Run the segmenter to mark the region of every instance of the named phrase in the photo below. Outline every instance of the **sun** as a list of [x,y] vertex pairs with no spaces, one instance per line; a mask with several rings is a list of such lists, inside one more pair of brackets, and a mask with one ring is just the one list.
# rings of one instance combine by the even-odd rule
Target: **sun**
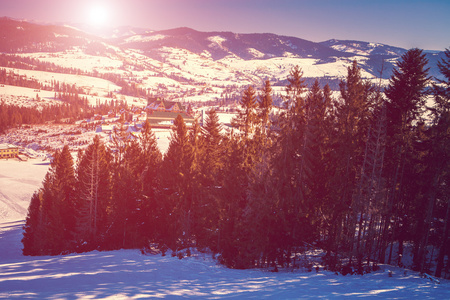
[[88,19],[90,25],[97,27],[101,27],[106,26],[109,20],[109,14],[108,7],[104,5],[98,3],[91,6],[90,5]]

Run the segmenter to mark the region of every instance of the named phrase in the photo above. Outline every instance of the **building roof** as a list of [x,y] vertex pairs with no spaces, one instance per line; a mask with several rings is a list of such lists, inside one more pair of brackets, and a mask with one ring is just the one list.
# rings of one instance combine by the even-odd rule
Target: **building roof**
[[0,150],[12,149],[16,149],[19,148],[19,147],[12,144],[2,143],[0,145]]

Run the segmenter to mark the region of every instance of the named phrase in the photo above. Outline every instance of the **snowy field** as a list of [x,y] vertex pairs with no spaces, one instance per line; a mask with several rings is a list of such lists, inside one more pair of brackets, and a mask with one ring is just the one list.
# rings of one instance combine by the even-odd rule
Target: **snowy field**
[[[399,299],[450,299],[450,281],[443,280],[438,284],[422,278],[415,272],[384,266],[381,271],[363,276],[348,276],[336,275],[330,272],[309,273],[301,270],[273,273],[261,270],[232,270],[219,265],[208,255],[197,253],[191,257],[180,260],[176,257],[156,255],[142,255],[139,250],[123,250],[104,252],[94,252],[61,256],[27,257],[21,255],[22,226],[24,221],[29,200],[33,192],[39,188],[49,165],[41,159],[31,159],[25,162],[10,159],[0,161],[0,299],[174,299],[185,298],[206,299],[241,298],[272,299],[360,298]],[[393,271],[393,277],[388,277],[388,270]]]

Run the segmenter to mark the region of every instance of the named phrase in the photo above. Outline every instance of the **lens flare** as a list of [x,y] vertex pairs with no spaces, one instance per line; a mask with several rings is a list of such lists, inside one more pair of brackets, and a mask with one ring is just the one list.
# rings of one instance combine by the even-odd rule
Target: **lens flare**
[[94,26],[99,27],[104,26],[108,23],[109,13],[108,9],[105,5],[99,4],[95,4],[90,7],[89,12],[89,23]]

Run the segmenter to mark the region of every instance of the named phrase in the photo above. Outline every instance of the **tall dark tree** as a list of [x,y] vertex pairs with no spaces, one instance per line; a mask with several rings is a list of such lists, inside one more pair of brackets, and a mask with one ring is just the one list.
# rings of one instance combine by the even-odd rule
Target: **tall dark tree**
[[[450,168],[450,56],[450,50],[446,49],[444,58],[438,62],[438,67],[443,77],[442,79],[436,79],[437,83],[433,84],[434,105],[429,108],[432,114],[433,120],[432,124],[426,133],[426,138],[423,143],[426,153],[424,156],[426,167],[423,177],[427,178],[424,193],[422,204],[418,209],[418,213],[425,211],[427,212],[424,224],[424,234],[421,241],[421,248],[423,250],[418,252],[419,256],[416,260],[417,267],[423,272],[429,269],[425,263],[425,249],[428,245],[433,243],[433,233],[438,232],[435,239],[439,254],[437,258],[435,275],[441,277],[444,264],[444,259],[449,247],[450,208],[448,195],[450,194],[449,186]],[[442,220],[442,222],[432,222],[437,219]]]
[[198,237],[197,243],[203,247],[209,244],[213,251],[217,251],[219,242],[218,230],[219,222],[218,209],[219,205],[218,193],[223,181],[224,156],[225,152],[221,130],[223,129],[216,111],[211,108],[207,113],[201,136],[201,141],[203,148],[203,154],[200,163],[201,176],[200,180],[202,184],[202,192],[199,199],[198,208],[196,215],[197,222],[195,230]]
[[438,66],[439,70],[443,77],[443,79],[436,78],[434,79],[438,82],[433,84],[433,92],[435,103],[434,107],[428,108],[432,111],[434,118],[435,122],[439,120],[441,116],[447,114],[450,110],[450,56],[450,49],[446,49],[445,53],[444,51],[445,56],[442,60],[438,62]]
[[351,258],[353,254],[353,247],[357,215],[361,213],[359,208],[360,204],[354,202],[354,197],[356,193],[356,185],[363,158],[364,151],[370,115],[370,109],[372,102],[372,97],[373,89],[369,82],[364,81],[361,76],[361,70],[358,66],[355,60],[352,65],[347,68],[347,75],[345,80],[341,81],[340,86],[340,98],[336,104],[336,133],[333,140],[333,166],[334,170],[330,170],[333,175],[331,179],[332,198],[328,208],[331,214],[328,243],[329,242],[329,250],[333,250],[342,255],[347,255]]
[[[74,234],[76,217],[74,187],[75,189],[75,175],[72,157],[66,145],[62,151],[55,151],[51,165],[45,177],[42,188],[38,192],[34,194],[30,206],[30,213],[29,218],[30,226],[27,225],[26,231],[33,232],[29,238],[25,239],[26,242],[34,241],[34,249],[31,254],[46,254],[55,255],[74,250]],[[39,242],[35,239],[39,236]],[[33,230],[31,226],[35,227]]]
[[144,123],[139,141],[141,149],[140,161],[141,161],[143,168],[143,173],[141,174],[142,194],[145,218],[143,222],[143,234],[145,238],[150,241],[159,241],[162,239],[161,235],[162,227],[158,219],[162,221],[164,212],[162,202],[162,197],[160,192],[161,186],[160,175],[161,171],[162,155],[158,147],[156,137],[148,120]]
[[[284,98],[284,112],[279,116],[275,126],[277,136],[274,151],[274,157],[271,167],[273,171],[271,175],[273,188],[276,193],[273,198],[273,205],[269,205],[274,211],[276,218],[277,228],[273,228],[277,233],[272,242],[275,249],[279,249],[278,261],[290,264],[291,254],[298,245],[309,240],[311,229],[311,223],[309,218],[308,191],[306,183],[311,170],[309,144],[311,136],[307,126],[308,118],[308,112],[305,98],[306,86],[302,77],[303,73],[297,65],[291,71],[287,79],[286,94]],[[254,203],[252,199],[248,201]]]
[[130,140],[127,143],[122,154],[122,160],[115,162],[112,166],[112,194],[109,212],[108,213],[108,225],[109,223],[108,233],[105,239],[105,247],[113,249],[122,248],[133,248],[142,247],[144,244],[139,233],[140,224],[144,221],[142,216],[143,212],[141,175],[143,171],[143,165],[140,160],[141,150],[136,140]]
[[250,84],[246,90],[245,90],[241,99],[239,103],[241,107],[233,121],[234,126],[240,129],[243,133],[245,139],[249,139],[249,135],[253,133],[255,124],[257,120],[257,112],[256,114],[257,103],[256,92]]
[[[392,230],[392,237],[398,240],[399,246],[399,263],[401,263],[401,257],[403,253],[403,242],[412,238],[414,220],[412,218],[417,190],[418,185],[413,183],[418,180],[414,155],[418,155],[414,145],[416,134],[417,124],[423,117],[427,92],[426,87],[429,81],[427,65],[428,61],[422,51],[415,48],[408,51],[403,55],[394,70],[388,86],[385,90],[387,114],[387,124],[386,175],[388,182],[388,199],[395,222]],[[392,242],[388,263],[392,260]],[[415,242],[417,254],[419,242]],[[416,238],[422,234],[415,234]]]
[[258,114],[261,121],[261,125],[263,136],[266,133],[270,124],[270,119],[269,117],[272,109],[273,103],[273,91],[269,80],[266,80],[259,96],[258,106],[259,114]]
[[184,120],[182,116],[178,115],[174,122],[170,139],[169,147],[164,157],[162,168],[164,173],[162,181],[162,186],[168,190],[168,204],[166,214],[172,217],[167,220],[168,224],[166,224],[168,230],[165,234],[167,239],[167,243],[173,249],[184,246],[176,243],[180,239],[184,244],[186,241],[184,234],[185,230],[185,221],[187,214],[188,190],[187,188],[189,180],[191,150],[189,142],[189,134]]
[[[331,158],[332,154],[332,146],[331,142],[335,133],[333,121],[334,114],[333,109],[333,103],[330,90],[328,84],[321,90],[317,79],[312,86],[307,96],[308,114],[308,129],[310,136],[308,143],[310,164],[311,164],[311,172],[308,176],[306,183],[310,192],[310,205],[314,205],[316,208],[311,208],[311,212],[313,212],[316,224],[320,222],[325,223],[327,216],[320,215],[319,211],[326,211],[325,207],[329,205],[331,191],[329,185],[332,172],[331,166],[334,163]],[[322,227],[317,224],[316,229],[318,230]]]
[[112,156],[97,134],[94,138],[92,143],[83,151],[79,153],[77,169],[77,205],[79,212],[79,217],[77,221],[77,242],[79,243],[80,251],[94,249],[102,245],[105,240],[105,236],[108,226],[108,213],[111,202],[111,172]]
[[41,214],[40,210],[42,198],[42,193],[43,192],[39,191],[34,193],[31,199],[25,224],[23,227],[23,239],[22,237],[23,250],[22,248],[23,255],[40,255],[42,252],[41,246],[46,242],[42,239],[44,238],[40,232],[42,230],[41,225]]
[[[75,193],[76,179],[73,159],[68,147],[66,144],[57,158],[56,156],[57,161],[55,173],[57,180],[56,185],[61,203],[61,210],[60,212],[62,219],[64,231],[64,240],[69,243],[73,244],[76,225],[76,198]],[[73,248],[73,245],[67,248]]]

